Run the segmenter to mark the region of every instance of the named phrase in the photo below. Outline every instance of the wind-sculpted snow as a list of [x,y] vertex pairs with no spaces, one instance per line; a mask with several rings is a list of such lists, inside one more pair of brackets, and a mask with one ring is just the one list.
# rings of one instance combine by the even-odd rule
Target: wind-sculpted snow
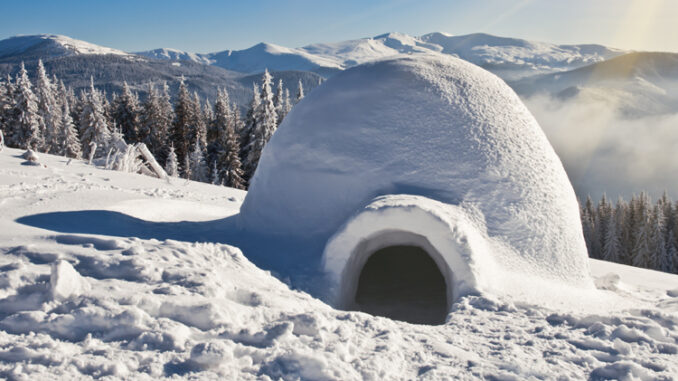
[[[633,307],[587,312],[517,303],[507,298],[470,296],[455,301],[444,326],[413,325],[361,313],[335,310],[307,294],[293,290],[266,271],[256,267],[234,246],[213,241],[222,235],[200,235],[215,215],[212,205],[224,207],[222,219],[236,212],[245,192],[181,180],[170,182],[143,176],[103,170],[55,156],[40,154],[41,166],[21,166],[20,150],[4,149],[0,157],[0,378],[12,380],[95,379],[195,379],[282,380],[541,379],[571,378],[672,379],[678,371],[678,276],[593,261],[592,268],[602,292]],[[192,207],[191,221],[183,221],[169,209]],[[112,212],[92,214],[99,219],[78,224],[69,219],[83,217],[89,210]],[[43,216],[43,225],[30,223],[29,216]],[[61,224],[47,225],[46,219],[60,217]],[[99,235],[87,234],[92,225],[99,225]],[[70,233],[59,232],[59,226],[70,226]],[[124,213],[127,219],[105,220]],[[224,229],[219,220],[210,222]]]

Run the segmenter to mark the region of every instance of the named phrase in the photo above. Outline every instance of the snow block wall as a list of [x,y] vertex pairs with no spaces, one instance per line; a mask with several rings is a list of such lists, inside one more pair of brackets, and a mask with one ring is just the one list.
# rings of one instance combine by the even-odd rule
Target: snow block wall
[[432,257],[446,282],[448,305],[461,294],[498,291],[515,279],[530,277],[562,282],[578,287],[590,287],[587,253],[582,234],[576,197],[561,163],[538,124],[514,92],[498,77],[465,61],[441,55],[405,55],[364,64],[337,74],[307,96],[286,118],[265,149],[239,216],[243,228],[271,237],[296,237],[302,240],[326,242],[322,261],[327,279],[335,306],[350,308],[363,264],[373,252],[389,245],[409,245],[421,247]]

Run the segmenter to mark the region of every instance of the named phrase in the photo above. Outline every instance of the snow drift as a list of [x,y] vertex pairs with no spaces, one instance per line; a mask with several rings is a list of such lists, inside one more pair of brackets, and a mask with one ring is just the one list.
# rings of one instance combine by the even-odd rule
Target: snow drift
[[314,91],[290,113],[266,147],[240,212],[241,226],[264,236],[269,240],[297,238],[301,242],[328,242],[323,252],[312,253],[322,257],[334,305],[350,307],[360,268],[374,251],[389,245],[411,245],[421,247],[433,258],[446,280],[448,306],[459,295],[500,290],[512,274],[562,282],[579,287],[591,287],[585,244],[583,240],[575,195],[561,163],[536,121],[516,95],[501,79],[478,67],[458,59],[437,55],[398,56],[364,64],[336,75]]

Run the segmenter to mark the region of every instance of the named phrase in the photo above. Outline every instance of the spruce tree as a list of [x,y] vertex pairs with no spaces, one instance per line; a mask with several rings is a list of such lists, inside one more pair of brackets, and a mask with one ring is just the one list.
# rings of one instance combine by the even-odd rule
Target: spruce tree
[[660,269],[663,258],[667,256],[666,243],[665,218],[664,217],[663,206],[660,201],[653,209],[651,221],[652,228],[651,243],[651,250],[648,257],[647,267],[651,269],[658,270]]
[[202,182],[207,182],[208,178],[208,169],[204,157],[203,150],[200,143],[199,139],[196,139],[193,149],[190,154],[190,163],[189,178],[192,180]]
[[177,156],[175,152],[173,144],[170,144],[169,150],[166,161],[165,170],[168,176],[173,177],[177,177],[179,176]]
[[606,220],[608,225],[605,230],[606,234],[603,246],[602,259],[612,262],[619,262],[621,255],[620,255],[622,250],[617,229],[617,224],[614,217],[612,216]]
[[273,102],[277,118],[276,124],[279,125],[284,117],[284,92],[283,83],[282,79],[279,79],[278,82],[275,93],[273,97]]
[[38,105],[38,100],[32,89],[32,85],[30,81],[26,70],[22,61],[20,71],[17,77],[14,98],[14,111],[13,124],[10,128],[12,134],[11,141],[16,147],[37,151],[44,146],[44,139],[42,132],[43,120],[39,114]]
[[67,99],[63,98],[63,108],[61,114],[61,121],[59,127],[59,136],[57,150],[57,154],[71,158],[80,159],[82,154],[82,149],[80,141],[78,137],[76,128],[71,117],[69,104]]
[[295,103],[297,103],[303,99],[305,95],[304,92],[303,86],[301,80],[298,81],[298,86],[297,90]]
[[57,101],[57,90],[55,84],[49,79],[41,59],[38,62],[37,79],[35,89],[35,93],[38,100],[38,113],[43,121],[41,133],[45,139],[43,150],[49,153],[57,153],[58,149],[60,136],[59,125],[62,121],[61,112],[61,108]]
[[665,272],[672,273],[678,273],[678,269],[676,269],[678,257],[678,251],[674,243],[675,239],[673,231],[669,230],[668,233],[666,255],[661,258],[660,270]]
[[255,112],[258,108],[260,104],[261,100],[260,93],[258,87],[253,83],[253,96],[250,102],[249,106],[242,129],[240,131],[240,138],[241,150],[240,155],[241,161],[245,161],[249,153],[250,143],[250,138],[256,122],[254,118],[255,116]]
[[248,180],[252,178],[261,157],[262,151],[265,145],[271,137],[277,126],[277,116],[273,102],[273,95],[271,89],[271,84],[272,78],[266,69],[262,78],[260,102],[253,115],[254,124],[250,135],[247,152],[247,156],[244,165],[245,173]]
[[111,132],[110,132],[104,110],[104,105],[101,92],[94,88],[93,79],[91,79],[89,92],[87,93],[80,118],[80,134],[83,151],[83,156],[89,157],[92,143],[97,144],[97,152],[94,152],[94,157],[107,151],[107,146],[110,139]]
[[[190,151],[190,131],[193,127],[192,124],[194,121],[193,113],[194,109],[192,100],[182,77],[180,83],[176,101],[174,107],[174,111],[175,117],[170,136],[172,142],[179,162],[184,163],[184,167],[188,163],[187,158]],[[186,172],[187,168],[184,168],[184,174]]]
[[171,114],[167,115],[167,107],[163,105],[164,99],[158,92],[153,84],[149,82],[148,87],[148,94],[142,105],[140,121],[139,138],[148,148],[155,158],[161,163],[165,163],[166,148],[168,137],[168,130],[171,123]]
[[144,140],[139,136],[140,116],[140,108],[138,99],[135,93],[132,92],[126,81],[123,84],[122,93],[114,99],[111,105],[111,117],[116,126],[120,129],[125,141],[129,144],[133,144]]
[[13,123],[14,101],[14,93],[15,91],[11,76],[8,74],[5,80],[0,82],[0,130],[2,130],[7,144],[10,145],[10,141],[6,140],[10,138],[9,129],[10,125]]

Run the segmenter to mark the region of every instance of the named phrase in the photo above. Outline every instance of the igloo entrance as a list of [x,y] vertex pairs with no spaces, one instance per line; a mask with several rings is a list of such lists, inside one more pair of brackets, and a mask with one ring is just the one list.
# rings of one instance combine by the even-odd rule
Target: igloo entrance
[[447,313],[446,281],[434,261],[422,247],[407,245],[397,245],[379,249],[370,256],[363,267],[359,277],[355,298],[355,309],[375,315],[417,324],[429,324],[434,325],[444,323]]

